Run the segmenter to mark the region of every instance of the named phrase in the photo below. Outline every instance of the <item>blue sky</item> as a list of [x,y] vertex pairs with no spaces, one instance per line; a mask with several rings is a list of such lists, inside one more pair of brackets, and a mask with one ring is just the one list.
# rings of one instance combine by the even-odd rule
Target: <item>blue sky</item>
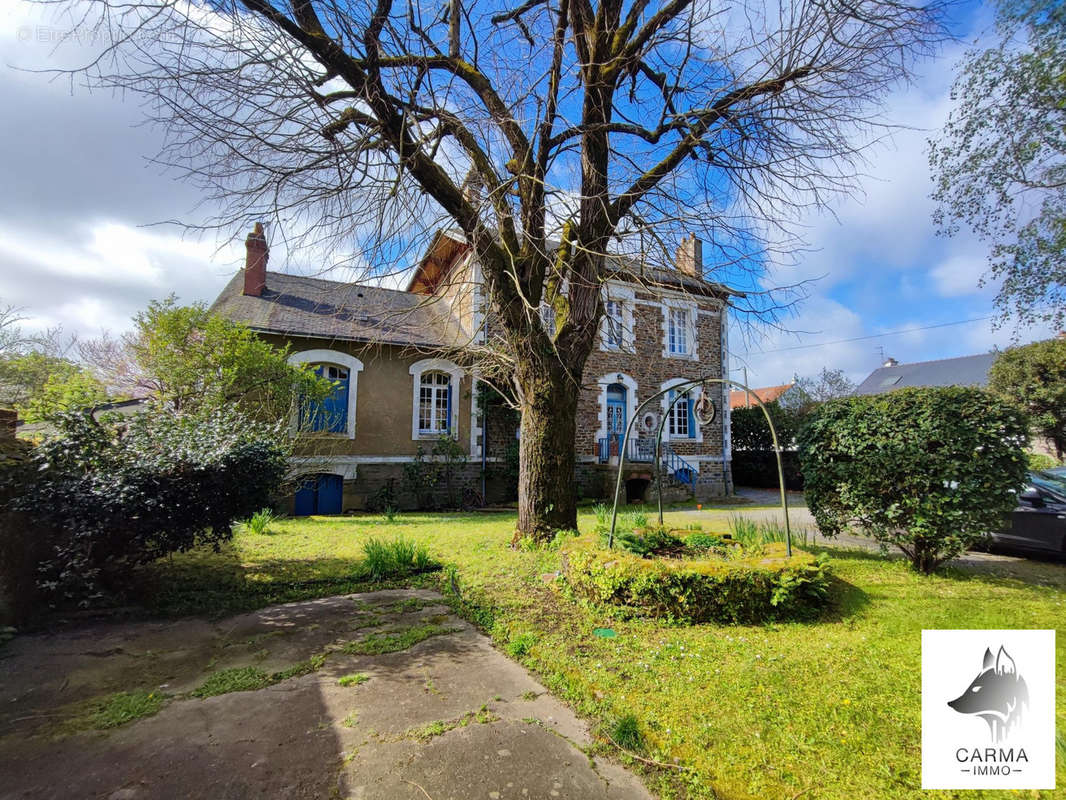
[[[186,214],[200,201],[193,186],[178,183],[146,161],[158,150],[159,132],[139,124],[142,115],[135,103],[105,94],[90,94],[38,74],[0,68],[0,104],[15,111],[0,118],[0,185],[7,189],[0,194],[0,302],[24,307],[29,328],[61,324],[66,330],[92,336],[104,328],[119,332],[149,300],[174,292],[184,301],[210,301],[242,262],[243,248],[221,240],[184,238],[172,227],[144,227]],[[803,254],[796,269],[771,277],[770,282],[790,283],[801,278],[818,278],[781,332],[736,325],[731,335],[734,377],[745,364],[752,385],[767,385],[818,372],[822,367],[839,368],[858,381],[879,364],[881,351],[902,361],[927,360],[981,352],[1050,335],[1048,330],[993,330],[988,320],[895,335],[890,332],[991,316],[994,287],[977,288],[985,267],[986,247],[967,235],[945,240],[935,237],[925,141],[945,121],[956,63],[968,44],[988,30],[990,15],[979,3],[956,6],[953,18],[961,42],[947,46],[941,58],[923,64],[919,79],[888,97],[884,118],[901,126],[890,142],[871,149],[861,196],[839,200],[832,214],[817,214],[803,221],[811,251]],[[21,0],[1,0],[0,63],[23,68],[63,65],[63,54],[52,49],[62,29]],[[270,268],[286,269],[285,255],[276,253]]]

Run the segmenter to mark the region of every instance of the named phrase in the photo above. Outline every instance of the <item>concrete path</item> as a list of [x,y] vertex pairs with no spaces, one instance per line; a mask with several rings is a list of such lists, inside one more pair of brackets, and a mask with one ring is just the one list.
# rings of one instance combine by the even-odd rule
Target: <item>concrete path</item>
[[[651,794],[624,768],[582,751],[591,742],[586,726],[520,667],[493,649],[485,637],[449,612],[434,592],[395,590],[277,606],[213,623],[200,620],[97,625],[57,634],[20,637],[0,650],[0,798],[105,798],[112,800],[184,798],[239,800],[246,798],[351,798],[361,800],[495,800],[559,798],[578,800],[650,800]],[[107,731],[69,732],[73,719],[86,720],[85,701],[113,692],[139,689],[162,691],[174,697],[159,713]],[[211,675],[228,668],[255,667],[270,675],[326,653],[318,670],[253,691],[238,691],[202,699],[187,695]],[[405,649],[381,655],[345,654],[371,648],[390,634],[408,635],[420,631],[435,634]],[[359,685],[340,686],[338,679],[351,673],[367,676]]]

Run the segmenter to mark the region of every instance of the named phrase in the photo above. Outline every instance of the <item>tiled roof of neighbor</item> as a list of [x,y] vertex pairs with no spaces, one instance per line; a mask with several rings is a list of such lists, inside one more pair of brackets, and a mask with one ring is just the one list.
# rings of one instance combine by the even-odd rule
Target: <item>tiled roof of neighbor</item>
[[211,307],[212,311],[245,323],[255,330],[280,334],[417,346],[438,346],[451,344],[459,329],[444,302],[427,301],[427,296],[386,289],[268,271],[262,295],[258,297],[243,295],[244,281],[243,271],[239,271],[222,291]]
[[[752,388],[751,394],[756,396],[764,403],[768,403],[776,400],[793,386],[793,383],[775,386],[758,388]],[[730,392],[730,405],[731,409],[743,408],[749,405],[747,393],[742,390]],[[758,406],[753,396],[749,402],[752,407]]]
[[856,395],[877,394],[907,387],[966,386],[986,386],[988,381],[988,371],[997,356],[994,352],[976,355],[930,361],[901,364],[879,368],[873,371],[855,390]]

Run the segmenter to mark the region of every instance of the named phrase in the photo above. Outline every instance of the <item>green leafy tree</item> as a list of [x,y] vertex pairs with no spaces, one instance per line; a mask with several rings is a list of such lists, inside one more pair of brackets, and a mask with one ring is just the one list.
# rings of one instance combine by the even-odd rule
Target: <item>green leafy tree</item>
[[1056,0],[1000,0],[997,17],[998,44],[988,49],[969,52],[952,92],[956,104],[939,139],[931,142],[930,162],[936,187],[933,197],[940,204],[933,217],[944,233],[952,236],[964,225],[991,244],[990,269],[982,279],[1001,282],[995,304],[1004,319],[1013,313],[1023,322],[1044,320],[1060,326],[1066,319],[1066,94],[1066,7]]
[[39,351],[31,351],[0,359],[0,404],[17,408],[21,411],[36,398],[40,396],[50,379],[65,380],[79,373],[79,367],[69,359]]
[[1066,452],[1066,338],[1057,338],[1008,349],[999,355],[989,371],[989,388],[1003,399],[1016,405],[1028,415],[1033,432],[1050,441],[1054,446],[1060,462]]
[[1024,483],[1027,465],[1024,449],[1029,434],[1023,412],[980,389],[962,387],[907,388],[881,395],[851,397],[827,402],[800,431],[798,439],[807,503],[822,533],[831,538],[854,526],[870,534],[885,546],[895,545],[906,554],[915,569],[928,574],[999,527],[1016,503],[1016,492]]
[[87,408],[108,401],[107,390],[89,371],[72,364],[73,369],[64,368],[49,375],[40,390],[30,397],[20,410],[24,419],[29,422],[44,421],[64,412]]
[[134,318],[135,331],[128,341],[134,373],[132,379],[140,389],[161,406],[179,412],[236,406],[261,418],[280,419],[287,416],[297,403],[320,401],[332,391],[332,383],[316,375],[309,366],[289,364],[289,347],[278,348],[261,338],[247,326],[209,312],[203,304],[179,306],[172,296],[163,301],[154,301]]

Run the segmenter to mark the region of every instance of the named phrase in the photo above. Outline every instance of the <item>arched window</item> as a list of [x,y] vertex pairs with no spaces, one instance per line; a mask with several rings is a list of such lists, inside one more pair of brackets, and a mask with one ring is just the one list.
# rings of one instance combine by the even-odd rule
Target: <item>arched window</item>
[[416,440],[446,436],[458,437],[459,420],[458,405],[460,387],[463,375],[463,369],[451,361],[443,359],[423,359],[412,364],[409,369],[413,382],[412,417],[412,439]]
[[418,417],[418,431],[420,435],[448,435],[451,431],[452,384],[450,374],[438,371],[430,371],[422,374],[420,379]]
[[332,394],[320,401],[302,404],[300,411],[299,429],[303,431],[345,433],[348,426],[348,409],[350,373],[347,368],[333,364],[318,364],[313,367],[316,374],[330,381],[334,386]]
[[363,364],[359,359],[345,352],[327,349],[316,349],[293,353],[287,360],[293,364],[308,364],[313,366],[314,371],[334,383],[334,392],[322,402],[302,404],[294,421],[294,428],[299,431],[319,431],[346,434],[350,439],[355,437],[356,407],[358,374],[363,370]]

